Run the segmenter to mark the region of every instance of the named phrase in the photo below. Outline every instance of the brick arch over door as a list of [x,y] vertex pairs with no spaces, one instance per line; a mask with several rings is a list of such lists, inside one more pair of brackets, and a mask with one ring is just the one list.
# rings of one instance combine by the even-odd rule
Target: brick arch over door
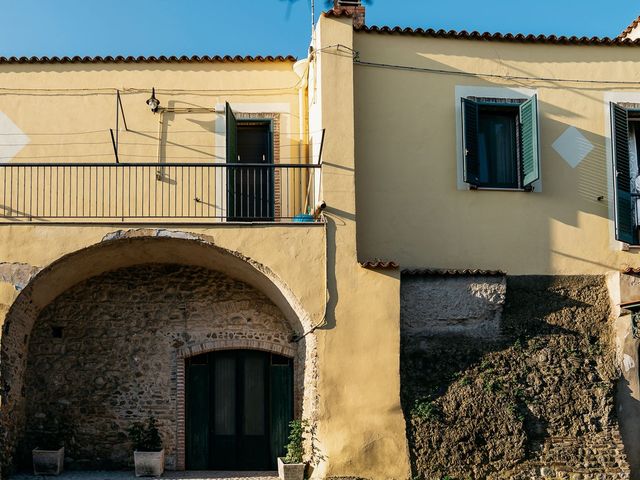
[[[43,309],[71,287],[83,281],[116,269],[145,264],[159,264],[174,263],[182,265],[200,267],[222,273],[235,280],[243,282],[261,292],[280,312],[294,336],[312,328],[312,321],[290,289],[269,268],[239,254],[213,245],[205,240],[194,238],[177,238],[150,234],[108,240],[61,258],[44,269],[24,288],[9,310],[3,329],[1,357],[2,402],[0,418],[6,441],[1,446],[0,456],[3,460],[3,472],[12,466],[17,444],[23,439],[26,421],[25,378],[27,355],[33,326]],[[315,339],[313,334],[304,337],[297,346],[303,360],[298,369],[304,388],[301,404],[303,416],[313,416],[315,409]]]

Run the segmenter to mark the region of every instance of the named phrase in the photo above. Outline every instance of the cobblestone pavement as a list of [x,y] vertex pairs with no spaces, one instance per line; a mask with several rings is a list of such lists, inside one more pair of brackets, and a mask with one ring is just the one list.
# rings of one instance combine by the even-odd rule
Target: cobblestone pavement
[[[161,478],[175,480],[207,480],[211,479],[222,480],[272,480],[278,477],[276,472],[238,472],[188,471],[184,472],[166,471]],[[46,477],[23,473],[12,476],[9,480],[32,480],[36,479],[59,480],[131,480],[137,478],[132,471],[71,471],[63,473],[57,477]],[[142,477],[145,478],[153,478],[151,477]]]

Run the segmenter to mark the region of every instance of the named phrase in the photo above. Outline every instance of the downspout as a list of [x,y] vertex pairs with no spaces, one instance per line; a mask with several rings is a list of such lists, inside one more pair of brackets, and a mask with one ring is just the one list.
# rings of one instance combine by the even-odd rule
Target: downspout
[[298,153],[300,161],[307,158],[306,151],[307,143],[306,139],[307,127],[307,118],[306,91],[308,84],[309,60],[308,58],[297,61],[292,68],[296,74],[300,79],[298,86],[299,108],[298,106],[299,118],[299,153]]
[[[298,163],[309,163],[308,154],[307,119],[306,92],[308,83],[309,63],[309,59],[304,59],[296,62],[293,66],[293,70],[299,78],[298,87],[298,95],[299,103],[298,110],[299,124],[298,129],[299,133],[298,146]],[[307,172],[308,177],[307,182],[307,192],[294,192],[294,199],[302,198],[303,193],[306,193],[305,197],[304,206],[300,205],[296,206],[305,214],[307,213],[308,204],[309,188],[311,184],[311,173]]]

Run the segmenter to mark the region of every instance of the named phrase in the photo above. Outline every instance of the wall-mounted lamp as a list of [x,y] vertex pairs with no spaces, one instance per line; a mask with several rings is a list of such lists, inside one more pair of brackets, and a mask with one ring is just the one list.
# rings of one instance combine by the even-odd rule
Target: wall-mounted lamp
[[155,87],[153,87],[151,96],[146,102],[152,112],[155,113],[158,111],[160,105],[160,101],[156,98],[155,93]]

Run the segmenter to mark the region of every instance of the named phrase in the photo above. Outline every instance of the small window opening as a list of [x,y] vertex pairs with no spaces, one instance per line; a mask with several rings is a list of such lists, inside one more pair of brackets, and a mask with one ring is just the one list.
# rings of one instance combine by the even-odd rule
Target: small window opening
[[62,338],[63,336],[63,327],[59,326],[52,326],[51,333],[52,331],[52,337],[55,338]]

